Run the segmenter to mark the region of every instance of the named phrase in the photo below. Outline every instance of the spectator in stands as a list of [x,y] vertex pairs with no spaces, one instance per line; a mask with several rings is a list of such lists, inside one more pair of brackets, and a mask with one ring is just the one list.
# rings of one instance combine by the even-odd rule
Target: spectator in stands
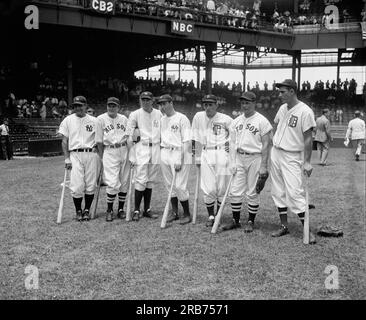
[[342,124],[343,120],[343,110],[339,105],[336,111],[336,120],[340,123],[338,124]]
[[212,0],[208,0],[207,3],[207,10],[211,12],[214,12],[215,10],[215,2]]
[[329,116],[330,114],[329,109],[323,109],[322,112],[322,116],[316,119],[316,131],[314,139],[317,143],[317,148],[320,162],[319,164],[325,167],[330,147],[330,141],[331,143],[332,139],[330,131],[330,125]]
[[44,103],[42,103],[42,104],[39,114],[40,112],[40,116],[43,122],[44,121],[46,120],[47,112],[46,104]]
[[12,152],[12,147],[11,143],[8,119],[6,117],[3,122],[4,123],[0,125],[0,142],[1,146],[2,156],[5,160],[11,160],[13,159]]

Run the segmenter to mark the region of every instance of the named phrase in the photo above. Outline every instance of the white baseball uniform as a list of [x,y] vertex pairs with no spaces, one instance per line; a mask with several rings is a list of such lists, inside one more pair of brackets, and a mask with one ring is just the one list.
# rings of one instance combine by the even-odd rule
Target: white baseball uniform
[[130,168],[128,157],[128,150],[126,141],[127,131],[127,125],[128,119],[123,115],[119,114],[114,118],[110,117],[107,112],[97,117],[98,123],[96,133],[96,142],[104,144],[103,163],[103,180],[107,185],[106,190],[107,194],[115,195],[120,192],[126,193],[128,188],[128,183]]
[[304,147],[305,147],[303,134],[308,130],[316,126],[313,110],[303,102],[300,102],[288,111],[287,104],[282,104],[273,121],[278,124],[273,139],[273,147],[271,151],[271,158],[270,175],[272,183],[271,193],[275,204],[279,209],[289,208],[294,214],[304,213],[306,206],[305,193],[302,182],[302,171]]
[[346,134],[346,138],[353,140],[353,146],[357,145],[356,149],[355,154],[359,156],[361,154],[362,146],[365,140],[365,121],[359,118],[354,118],[349,122]]
[[[174,164],[180,164],[181,162],[182,152],[184,152],[183,143],[187,142],[191,142],[191,126],[188,118],[180,112],[176,112],[173,116],[169,117],[165,115],[161,118],[161,168],[165,183],[165,187],[169,193],[173,177]],[[178,197],[178,201],[185,201],[189,199],[189,193],[187,187],[190,165],[192,162],[192,153],[183,154],[183,161],[181,169],[176,175],[175,185],[172,193],[172,197]]]
[[84,194],[93,194],[97,186],[97,175],[99,171],[100,163],[100,159],[94,148],[96,146],[95,135],[97,120],[96,118],[87,114],[81,118],[72,113],[64,119],[60,124],[59,133],[68,138],[68,149],[70,152],[70,157],[72,168],[70,175],[70,188],[72,196],[76,198],[81,198]]
[[258,207],[260,203],[259,194],[256,193],[256,185],[259,173],[262,157],[261,158],[263,144],[262,143],[262,137],[270,132],[272,129],[270,122],[264,116],[257,112],[247,119],[244,114],[236,118],[231,125],[231,148],[234,148],[235,159],[232,159],[236,165],[237,171],[233,179],[230,194],[231,202],[236,204],[232,211],[239,211],[246,195],[248,206]]
[[139,191],[143,191],[147,188],[152,188],[154,181],[156,180],[160,162],[160,122],[162,114],[159,110],[153,109],[150,114],[141,108],[131,113],[128,120],[128,133],[129,137],[132,137],[134,129],[137,128],[140,130],[140,134],[141,140],[135,146],[135,161],[136,161],[134,178],[135,182],[135,189]]
[[214,117],[208,118],[205,111],[196,113],[193,119],[192,126],[192,139],[199,142],[203,145],[202,153],[200,158],[201,164],[201,186],[204,196],[204,201],[206,204],[210,204],[216,201],[221,202],[224,195],[230,178],[229,166],[229,153],[225,151],[225,144],[229,143],[230,129],[229,129],[233,119],[222,113],[217,112]]

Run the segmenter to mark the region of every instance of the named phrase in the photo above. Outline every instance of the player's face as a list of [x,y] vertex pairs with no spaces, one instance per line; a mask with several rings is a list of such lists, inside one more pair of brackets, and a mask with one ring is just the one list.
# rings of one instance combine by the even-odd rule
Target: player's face
[[74,112],[76,115],[76,116],[80,117],[84,117],[86,114],[86,110],[87,108],[86,104],[75,104],[73,105],[74,107]]
[[241,111],[244,113],[245,117],[248,117],[254,114],[255,108],[255,102],[247,101],[243,99],[241,101]]
[[113,103],[109,103],[111,104],[107,104],[107,112],[109,116],[114,118],[115,117],[117,116],[119,110],[119,106]]
[[203,107],[205,110],[206,114],[208,118],[212,118],[216,114],[217,110],[217,103],[213,102],[203,102]]
[[280,87],[279,90],[279,98],[281,99],[282,103],[288,103],[291,99],[293,95],[293,89],[291,89],[287,87]]
[[159,105],[161,110],[164,114],[170,114],[172,110],[172,103],[167,101],[163,102],[162,101]]
[[147,112],[151,112],[153,107],[152,108],[153,104],[153,100],[151,99],[150,99],[142,98],[144,99],[140,99],[140,104],[143,109]]

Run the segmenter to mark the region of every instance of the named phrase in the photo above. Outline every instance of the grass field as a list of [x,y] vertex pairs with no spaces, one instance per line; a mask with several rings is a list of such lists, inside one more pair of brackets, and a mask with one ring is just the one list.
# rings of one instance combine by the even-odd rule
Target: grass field
[[[60,226],[55,223],[61,189],[60,184],[63,178],[63,157],[47,158],[21,159],[0,162],[0,179],[1,183],[0,202],[1,221],[0,298],[5,299],[366,299],[365,261],[365,155],[356,163],[349,149],[332,149],[329,157],[330,167],[319,167],[313,153],[314,171],[310,181],[310,202],[316,205],[316,209],[311,211],[311,225],[316,228],[324,224],[333,224],[343,228],[344,236],[340,238],[318,238],[318,244],[311,246],[302,245],[302,232],[298,218],[289,213],[290,235],[274,239],[269,234],[278,227],[279,219],[270,195],[269,182],[263,191],[261,211],[257,218],[256,228],[252,234],[244,234],[242,229],[212,235],[205,225],[207,215],[201,201],[197,224],[182,226],[175,224],[164,230],[160,230],[160,220],[142,219],[138,222],[115,221],[111,223],[104,222],[105,190],[100,191],[99,219],[88,222],[79,223],[74,220],[74,210],[70,194],[66,193],[63,222]],[[339,289],[330,291],[325,289],[324,281],[328,275],[323,272],[328,265],[335,265],[339,271]],[[26,277],[25,269],[28,264],[39,268],[39,290],[26,290],[24,283]],[[160,181],[153,191],[152,209],[162,214],[167,194]],[[194,189],[195,169],[192,169],[189,184],[192,194]],[[225,210],[223,222],[230,222],[231,216],[228,205]]]

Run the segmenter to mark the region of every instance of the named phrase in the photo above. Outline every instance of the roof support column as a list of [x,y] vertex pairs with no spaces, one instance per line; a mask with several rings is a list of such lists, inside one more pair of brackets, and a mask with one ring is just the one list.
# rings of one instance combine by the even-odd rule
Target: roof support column
[[200,46],[197,46],[196,49],[196,53],[197,69],[197,88],[199,91],[200,87],[200,67],[201,69],[200,64],[201,64],[200,57],[201,49],[200,51]]
[[73,66],[71,58],[69,58],[67,62],[67,93],[68,105],[71,105],[73,101]]
[[212,46],[208,45],[205,46],[206,64],[206,74],[205,72],[206,78],[206,93],[209,94],[212,92],[212,76],[213,58],[213,50]]

